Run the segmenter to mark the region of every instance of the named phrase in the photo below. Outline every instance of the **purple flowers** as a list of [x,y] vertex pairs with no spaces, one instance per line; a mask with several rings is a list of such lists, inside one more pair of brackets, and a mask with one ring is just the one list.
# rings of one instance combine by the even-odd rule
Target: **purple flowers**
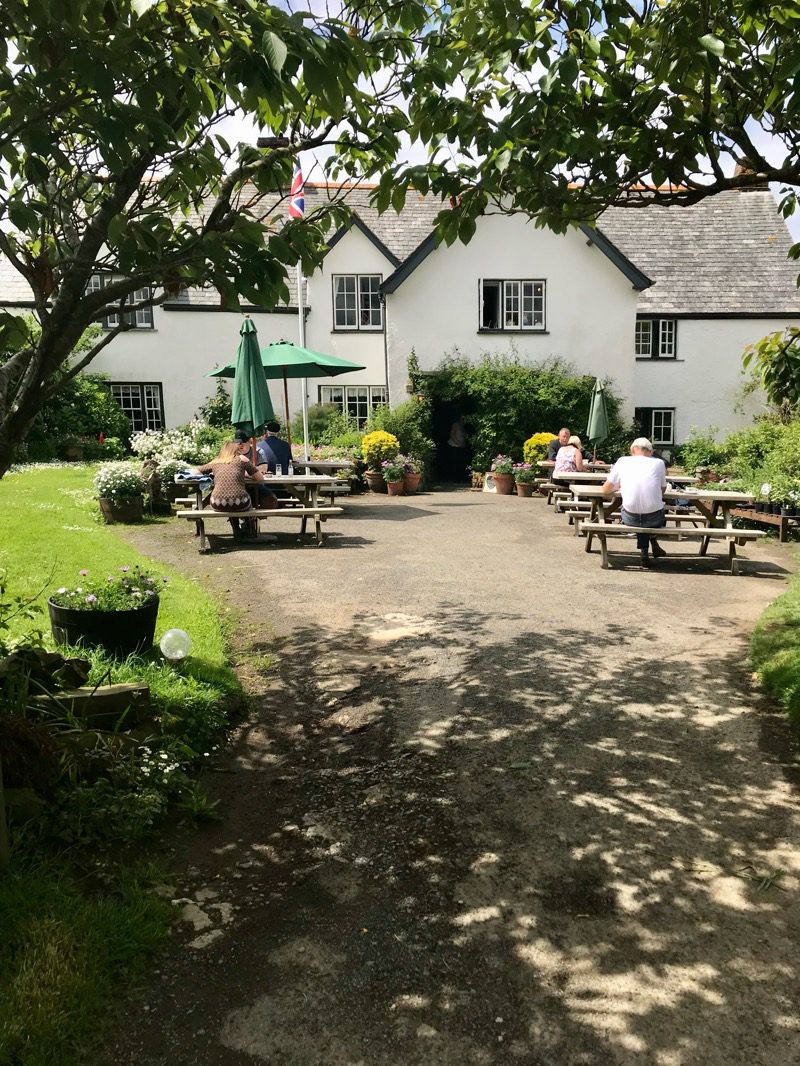
[[85,597],[86,602],[91,604],[97,602],[97,598],[94,594],[90,594]]
[[80,576],[87,576],[89,571],[86,569],[81,569],[79,572]]

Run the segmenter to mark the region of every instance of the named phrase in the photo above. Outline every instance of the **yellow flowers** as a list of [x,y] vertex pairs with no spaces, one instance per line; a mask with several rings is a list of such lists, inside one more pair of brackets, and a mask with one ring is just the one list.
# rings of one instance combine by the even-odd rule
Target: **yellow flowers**
[[400,446],[398,438],[394,435],[381,430],[378,430],[365,435],[362,440],[362,454],[367,467],[371,470],[380,470],[382,462],[387,459],[393,459],[399,454]]
[[547,457],[547,452],[550,441],[554,439],[556,435],[549,432],[539,432],[534,434],[524,442],[523,450],[524,460],[527,463],[534,464]]

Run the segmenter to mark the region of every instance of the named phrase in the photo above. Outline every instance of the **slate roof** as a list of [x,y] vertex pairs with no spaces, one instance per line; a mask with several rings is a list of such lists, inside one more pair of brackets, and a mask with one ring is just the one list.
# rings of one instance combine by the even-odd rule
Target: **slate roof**
[[745,191],[729,191],[712,196],[690,207],[609,208],[599,219],[598,228],[655,283],[639,294],[639,311],[645,313],[692,314],[800,314],[800,292],[797,287],[798,264],[786,258],[793,241],[768,188]]
[[[653,284],[639,293],[639,310],[644,313],[742,315],[800,315],[800,292],[796,285],[798,267],[786,257],[792,241],[769,189],[721,193],[691,207],[609,208],[601,217],[597,228]],[[307,215],[328,198],[343,197],[361,221],[402,264],[432,232],[434,221],[443,204],[432,197],[410,192],[400,216],[391,208],[380,216],[368,202],[374,186],[339,187],[308,183],[305,190]],[[0,304],[19,304],[32,299],[28,286],[0,255]],[[193,306],[219,306],[219,295],[211,288],[189,290],[169,303]],[[261,199],[258,214],[274,208],[278,217],[285,217],[285,198],[275,195]],[[289,302],[284,307],[297,307],[295,271],[288,271]]]

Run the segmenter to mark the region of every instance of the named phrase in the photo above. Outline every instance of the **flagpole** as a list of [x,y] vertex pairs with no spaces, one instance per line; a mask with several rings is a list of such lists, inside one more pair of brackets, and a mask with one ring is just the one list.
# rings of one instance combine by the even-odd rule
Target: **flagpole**
[[[296,270],[297,279],[299,340],[300,347],[305,349],[305,326],[302,265],[298,262]],[[309,444],[307,378],[301,378],[302,402],[303,436],[304,444],[304,458],[307,463],[310,459],[309,450]]]

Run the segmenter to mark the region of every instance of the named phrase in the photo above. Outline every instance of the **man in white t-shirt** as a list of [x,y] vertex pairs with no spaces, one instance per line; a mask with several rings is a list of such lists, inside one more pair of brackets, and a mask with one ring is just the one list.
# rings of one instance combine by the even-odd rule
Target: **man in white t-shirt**
[[[622,498],[621,516],[623,524],[652,528],[663,528],[666,524],[663,497],[663,492],[666,487],[666,468],[663,460],[653,457],[653,446],[647,438],[641,437],[632,442],[630,456],[621,457],[613,466],[602,488],[605,493],[620,491]],[[637,542],[643,566],[650,566],[648,550],[652,545],[652,554],[655,559],[667,554],[652,535],[637,533]]]

